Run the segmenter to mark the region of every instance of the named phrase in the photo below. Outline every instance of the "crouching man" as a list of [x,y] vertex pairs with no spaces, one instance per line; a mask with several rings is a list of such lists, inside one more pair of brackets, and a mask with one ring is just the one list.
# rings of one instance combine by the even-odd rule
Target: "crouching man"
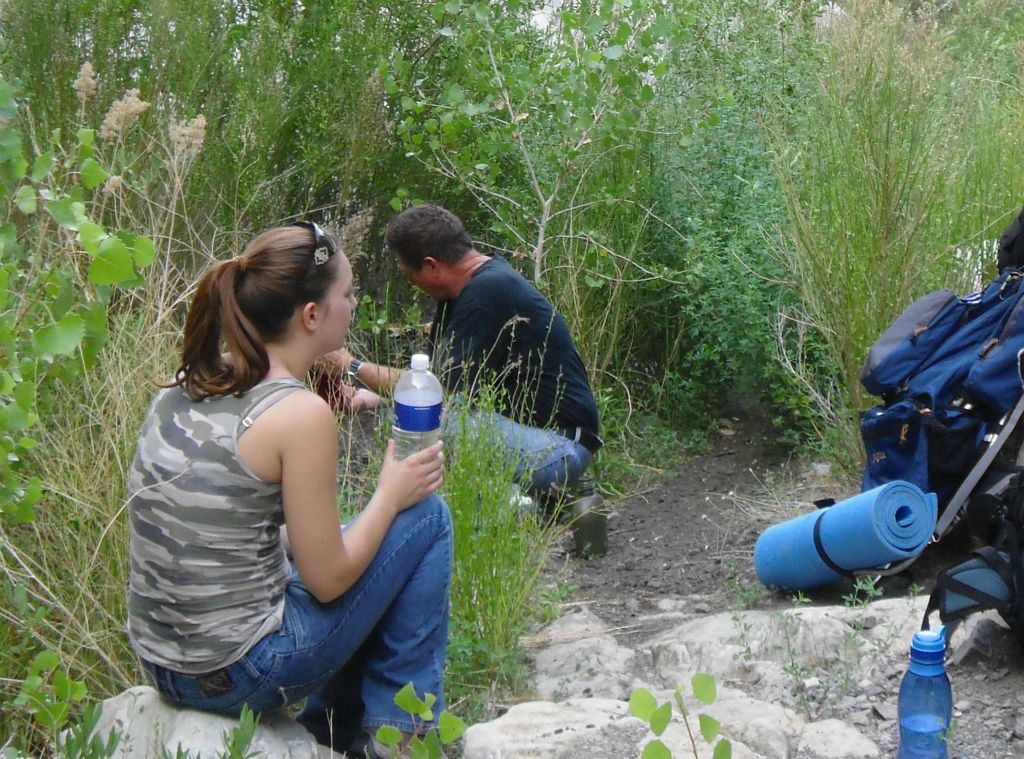
[[[419,205],[394,217],[387,228],[387,243],[410,282],[438,302],[430,333],[430,348],[436,373],[447,390],[457,396],[448,417],[448,430],[456,424],[492,429],[515,456],[517,481],[531,494],[542,496],[570,488],[584,474],[602,443],[599,434],[599,414],[586,371],[564,319],[549,300],[501,257],[485,255],[476,250],[459,217],[435,205]],[[351,373],[367,387],[379,393],[390,393],[402,370],[361,361],[344,351],[334,355],[337,368]],[[495,388],[496,412],[482,412],[471,404],[484,382]]]

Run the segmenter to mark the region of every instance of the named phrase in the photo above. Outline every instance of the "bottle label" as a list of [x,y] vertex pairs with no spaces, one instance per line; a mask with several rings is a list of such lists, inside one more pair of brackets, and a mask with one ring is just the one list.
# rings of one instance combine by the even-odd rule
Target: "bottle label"
[[400,403],[396,401],[394,405],[395,409],[395,423],[399,429],[410,432],[423,432],[437,430],[440,426],[442,404],[439,403],[427,406],[416,406]]

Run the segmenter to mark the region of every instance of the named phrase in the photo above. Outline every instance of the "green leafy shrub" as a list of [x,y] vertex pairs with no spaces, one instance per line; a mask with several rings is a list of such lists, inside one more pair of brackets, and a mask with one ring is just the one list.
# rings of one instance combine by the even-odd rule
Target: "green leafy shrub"
[[[629,713],[646,722],[656,737],[644,746],[642,759],[671,759],[672,753],[660,739],[671,721],[673,702],[683,721],[695,759],[699,757],[695,734],[690,723],[690,712],[686,709],[682,696],[682,685],[675,689],[672,701],[659,705],[651,693],[645,688],[637,688],[632,692],[629,703]],[[713,750],[713,759],[730,759],[732,752],[731,742],[719,735],[720,723],[708,714],[698,714],[698,726],[701,737]],[[712,705],[717,697],[714,677],[705,673],[698,673],[693,676],[691,683],[694,696],[705,705]]]
[[426,693],[421,701],[411,683],[401,689],[394,699],[395,703],[409,715],[417,729],[412,735],[405,735],[395,727],[383,726],[377,730],[376,737],[379,743],[388,748],[392,757],[407,756],[413,759],[440,759],[443,755],[443,745],[452,743],[458,740],[466,730],[466,725],[459,717],[445,710],[438,717],[437,727],[424,732],[419,729],[421,725],[434,719],[433,707],[436,702],[435,694]]
[[[59,667],[58,652],[93,642],[86,638],[68,642],[73,630],[87,628],[86,609],[62,604],[59,599],[70,583],[60,569],[51,575],[53,554],[47,555],[46,537],[54,500],[47,474],[54,462],[46,442],[54,433],[53,422],[61,413],[65,387],[77,386],[94,366],[108,338],[107,311],[118,308],[125,288],[140,284],[139,271],[155,260],[155,244],[149,237],[103,227],[96,203],[108,174],[96,157],[93,130],[81,128],[67,145],[59,129],[49,134],[46,141],[27,150],[20,124],[31,123],[18,110],[12,86],[0,79],[0,200],[6,221],[0,229],[0,427],[0,444],[5,454],[0,460],[0,568],[5,612],[0,621],[0,671],[4,672],[5,691],[18,682],[26,660],[35,661],[15,700],[44,732],[59,730],[67,720],[71,707],[85,697],[86,686]],[[78,525],[62,523],[64,532]]]

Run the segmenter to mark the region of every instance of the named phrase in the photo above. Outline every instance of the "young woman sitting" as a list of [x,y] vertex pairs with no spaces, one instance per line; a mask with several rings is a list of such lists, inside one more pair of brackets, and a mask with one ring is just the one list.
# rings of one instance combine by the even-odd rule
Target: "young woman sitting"
[[257,714],[308,699],[298,718],[320,742],[345,751],[363,730],[371,735],[385,723],[408,733],[424,729],[393,703],[394,696],[406,683],[437,696],[436,714],[444,708],[442,683],[447,637],[453,527],[448,508],[435,492],[443,483],[443,457],[440,443],[399,461],[389,440],[374,494],[360,514],[342,530],[337,503],[338,442],[335,416],[326,402],[301,382],[317,358],[344,346],[355,304],[352,268],[334,240],[313,223],[301,223],[260,233],[236,258],[213,265],[200,280],[185,324],[181,363],[173,381],[157,393],[144,421],[129,475],[130,565],[128,635],[150,681],[166,698],[185,706],[236,716],[245,705]]

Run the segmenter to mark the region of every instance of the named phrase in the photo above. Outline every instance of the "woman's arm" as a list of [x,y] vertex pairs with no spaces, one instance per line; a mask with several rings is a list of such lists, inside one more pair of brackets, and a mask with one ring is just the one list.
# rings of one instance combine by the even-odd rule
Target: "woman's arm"
[[338,447],[335,417],[326,402],[311,393],[301,393],[294,403],[283,403],[264,414],[288,405],[287,415],[275,414],[281,459],[281,477],[286,527],[292,555],[301,580],[319,601],[328,603],[351,587],[371,562],[396,515],[438,488],[443,483],[443,457],[440,443],[399,462],[394,458],[393,441],[389,443],[375,492],[366,507],[343,534],[340,527],[337,500],[337,479]]

